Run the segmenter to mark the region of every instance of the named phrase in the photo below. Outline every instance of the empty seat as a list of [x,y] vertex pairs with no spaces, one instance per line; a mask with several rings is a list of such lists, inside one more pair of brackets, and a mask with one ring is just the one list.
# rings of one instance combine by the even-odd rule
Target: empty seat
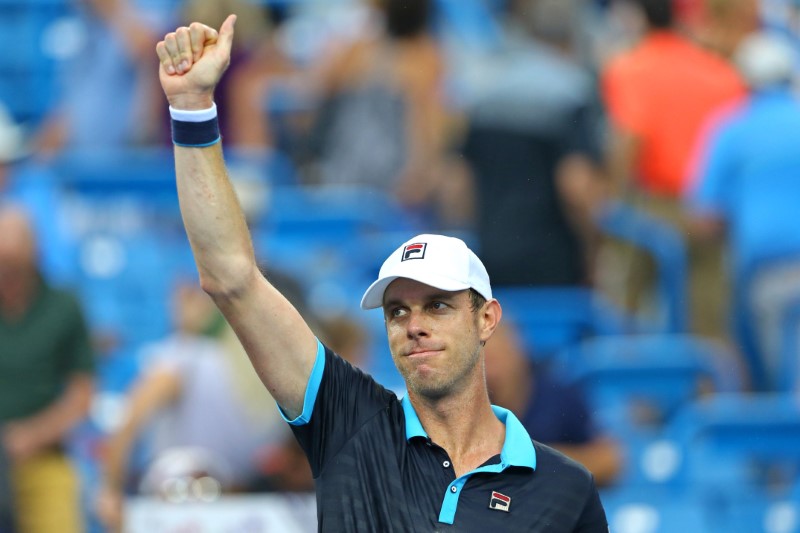
[[637,427],[658,426],[673,415],[676,410],[699,397],[702,393],[739,391],[743,388],[741,374],[736,367],[736,356],[722,345],[707,339],[687,334],[641,334],[600,336],[586,340],[572,350],[562,362],[568,366],[570,376],[588,391],[599,411],[599,420],[619,431]]

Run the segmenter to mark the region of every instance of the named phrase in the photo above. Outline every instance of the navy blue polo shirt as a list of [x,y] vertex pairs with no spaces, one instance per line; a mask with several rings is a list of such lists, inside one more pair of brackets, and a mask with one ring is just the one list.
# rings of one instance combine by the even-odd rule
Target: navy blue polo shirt
[[608,532],[606,518],[591,474],[582,466],[552,449],[532,440],[518,419],[508,410],[493,406],[494,413],[507,429],[502,452],[474,470],[457,477],[446,452],[428,437],[407,397],[402,400],[320,344],[306,391],[302,413],[289,424],[309,460],[316,484],[319,531],[331,532],[431,532],[446,531],[475,532]]

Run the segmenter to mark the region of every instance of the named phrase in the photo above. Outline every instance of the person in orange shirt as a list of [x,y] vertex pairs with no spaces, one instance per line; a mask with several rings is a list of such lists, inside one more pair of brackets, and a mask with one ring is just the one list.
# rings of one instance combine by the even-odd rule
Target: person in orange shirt
[[[721,272],[721,245],[696,247],[687,229],[681,199],[686,189],[694,144],[704,122],[722,106],[737,101],[745,95],[745,87],[734,67],[721,57],[700,47],[674,29],[671,0],[637,0],[647,24],[645,35],[636,46],[614,58],[603,69],[601,81],[604,101],[613,131],[609,157],[609,168],[615,191],[648,213],[675,226],[687,240],[689,272],[689,303],[690,329],[695,333],[725,338],[724,316],[725,286]],[[630,277],[624,280],[624,291],[608,285],[608,292],[631,310],[638,310],[644,305],[655,275],[651,260],[638,251],[624,250],[615,243],[606,256],[611,263],[601,266],[600,281],[604,280],[605,272],[626,270]]]

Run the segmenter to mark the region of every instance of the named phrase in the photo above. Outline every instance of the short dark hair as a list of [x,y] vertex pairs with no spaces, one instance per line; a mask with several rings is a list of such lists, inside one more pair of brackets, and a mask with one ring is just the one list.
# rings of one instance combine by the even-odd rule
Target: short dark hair
[[486,302],[486,298],[484,297],[474,289],[470,287],[469,291],[470,303],[471,303],[470,307],[473,312],[476,312],[481,309]]
[[673,15],[672,0],[635,0],[641,9],[649,26],[654,29],[666,29],[671,27],[673,23]]

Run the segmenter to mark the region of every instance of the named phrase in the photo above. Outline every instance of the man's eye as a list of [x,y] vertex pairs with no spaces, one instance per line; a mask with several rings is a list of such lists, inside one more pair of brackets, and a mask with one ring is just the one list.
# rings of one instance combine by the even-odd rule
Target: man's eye
[[431,305],[431,307],[435,310],[441,310],[445,308],[446,306],[447,305],[442,302],[433,302]]
[[403,316],[404,312],[404,308],[395,308],[391,310],[390,315],[395,318]]

